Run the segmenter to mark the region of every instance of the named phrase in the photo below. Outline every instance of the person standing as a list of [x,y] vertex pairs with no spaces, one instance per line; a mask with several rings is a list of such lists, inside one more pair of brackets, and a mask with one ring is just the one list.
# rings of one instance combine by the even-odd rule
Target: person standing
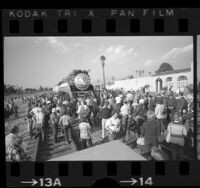
[[90,117],[89,114],[90,116],[90,111],[88,106],[86,105],[86,101],[82,100],[84,101],[81,101],[81,105],[78,107],[78,111],[77,112],[79,116],[79,118],[84,117],[86,117],[87,118],[89,123],[90,123],[90,126],[92,126],[91,119],[90,121]]
[[102,119],[101,123],[102,125],[102,139],[106,138],[105,137],[105,128],[106,122],[110,117],[110,109],[108,107],[109,103],[107,100],[104,104],[103,108],[100,110],[100,116]]
[[147,121],[143,123],[141,130],[141,134],[145,141],[145,146],[146,144],[147,148],[146,152],[149,158],[151,155],[151,148],[153,147],[157,147],[158,145],[158,138],[160,135],[160,127],[158,123],[156,122],[155,117],[155,113],[152,111],[148,111],[147,114]]
[[64,133],[64,136],[67,144],[71,143],[71,120],[70,113],[67,109],[61,117],[60,116],[59,124],[61,127]]
[[58,142],[57,141],[57,135],[58,123],[58,119],[59,121],[57,113],[56,108],[54,108],[53,107],[52,112],[50,115],[50,120],[52,128],[53,134],[54,143]]
[[169,124],[167,130],[169,134],[170,132],[170,137],[168,141],[170,146],[172,150],[172,160],[183,160],[184,156],[184,152],[185,138],[187,135],[187,131],[185,125],[184,127],[182,116],[179,117],[178,113],[176,112],[174,116],[174,121],[170,123]]
[[184,115],[185,114],[186,114],[188,103],[186,99],[184,98],[183,93],[184,92],[180,92],[180,97],[178,100],[177,98],[176,111],[179,117]]
[[80,138],[82,143],[82,148],[85,149],[92,146],[91,133],[91,129],[90,125],[87,121],[87,118],[86,117],[82,117],[80,120],[81,123],[79,125],[80,134]]
[[146,111],[144,104],[144,99],[139,99],[141,100],[138,100],[136,105],[135,106],[133,113],[135,118],[136,124],[136,129],[135,129],[137,133],[138,136],[140,136],[141,132],[141,127],[144,121],[145,121]]
[[156,106],[155,111],[155,115],[157,119],[159,125],[162,133],[163,133],[165,129],[163,123],[164,116],[163,111],[164,113],[164,105],[163,105],[161,100],[159,100],[157,105]]
[[122,125],[124,133],[125,134],[126,134],[128,119],[128,112],[130,105],[131,104],[126,102],[128,101],[125,100],[123,106],[122,105],[120,113],[122,116]]
[[40,131],[41,132],[42,140],[42,142],[45,142],[45,131],[44,129],[45,125],[44,127],[45,123],[45,114],[41,111],[40,110],[36,117],[36,123],[37,127],[36,125],[37,135]]
[[148,110],[150,111],[154,111],[155,107],[154,102],[151,95],[148,95]]
[[134,95],[129,91],[127,92],[126,101],[131,103],[129,104],[132,105],[134,99]]
[[119,113],[121,108],[121,104],[122,100],[121,95],[119,95],[114,99],[116,100],[117,108],[117,113]]
[[93,107],[93,117],[95,125],[99,125],[99,120],[97,116],[98,112],[99,112],[99,108],[98,103],[96,98],[93,99],[93,105],[92,103]]
[[174,113],[175,113],[176,103],[177,102],[175,98],[173,96],[173,92],[171,92],[169,96],[166,100],[167,112],[167,118],[168,122],[173,121]]
[[32,104],[28,103],[27,108],[27,122],[29,135],[32,137],[33,131],[32,133],[33,129],[32,131],[33,124],[33,120],[32,119],[33,115],[30,114],[31,109],[32,111],[31,105]]

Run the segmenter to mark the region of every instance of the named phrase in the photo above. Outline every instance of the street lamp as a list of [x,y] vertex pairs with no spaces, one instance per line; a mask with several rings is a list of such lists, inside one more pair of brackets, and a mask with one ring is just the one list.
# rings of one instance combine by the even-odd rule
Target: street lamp
[[106,60],[105,56],[101,56],[100,59],[103,70],[103,84],[104,90],[106,88],[105,79],[105,69],[104,71],[105,63],[105,58]]
[[114,76],[112,76],[112,81],[114,85],[114,80],[115,80]]

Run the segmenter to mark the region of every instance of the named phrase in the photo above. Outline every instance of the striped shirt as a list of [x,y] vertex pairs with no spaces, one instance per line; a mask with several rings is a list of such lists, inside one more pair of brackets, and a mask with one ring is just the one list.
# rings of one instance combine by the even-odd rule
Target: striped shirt
[[173,124],[169,124],[167,129],[168,133],[170,130],[171,135],[171,139],[170,142],[176,144],[183,146],[184,146],[184,138],[187,134],[187,131],[185,126],[181,124],[177,123],[171,123]]

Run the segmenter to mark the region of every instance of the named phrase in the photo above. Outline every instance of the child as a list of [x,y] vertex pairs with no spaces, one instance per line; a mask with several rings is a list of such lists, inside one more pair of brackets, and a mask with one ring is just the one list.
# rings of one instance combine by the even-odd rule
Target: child
[[79,125],[80,133],[80,137],[83,147],[83,149],[87,149],[85,148],[90,147],[92,146],[91,134],[91,130],[90,132],[91,128],[90,125],[87,121],[87,118],[85,117],[81,117],[81,120],[80,118],[81,123]]

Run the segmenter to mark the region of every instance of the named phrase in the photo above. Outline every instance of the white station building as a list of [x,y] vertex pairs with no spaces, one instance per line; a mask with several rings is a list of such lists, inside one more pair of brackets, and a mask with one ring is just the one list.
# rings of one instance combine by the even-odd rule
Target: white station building
[[119,80],[115,81],[113,85],[107,86],[106,85],[107,89],[113,89],[122,88],[125,90],[137,90],[146,85],[150,85],[149,90],[152,92],[160,92],[163,87],[167,87],[168,89],[171,87],[172,87],[172,91],[176,92],[179,91],[183,91],[185,87],[186,86],[192,84],[193,84],[193,63],[191,63],[191,67],[189,68],[174,70],[162,72],[158,74],[150,76],[136,78],[123,80]]

